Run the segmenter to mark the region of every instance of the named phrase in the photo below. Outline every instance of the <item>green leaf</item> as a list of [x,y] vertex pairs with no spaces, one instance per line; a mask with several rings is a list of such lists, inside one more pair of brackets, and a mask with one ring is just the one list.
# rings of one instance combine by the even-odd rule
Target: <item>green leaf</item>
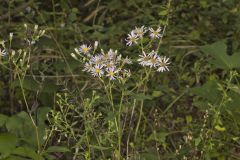
[[200,144],[201,140],[202,139],[198,137],[198,138],[195,139],[195,146],[198,146]]
[[188,124],[192,122],[192,116],[186,116],[186,120]]
[[99,150],[106,150],[111,148],[109,147],[105,147],[93,145],[91,145],[91,147],[96,149]]
[[230,89],[235,92],[239,94],[240,94],[240,87],[236,85],[232,84],[230,84],[229,89]]
[[226,129],[225,128],[218,125],[217,126],[216,124],[215,129],[221,132],[225,131]]
[[146,95],[142,93],[138,94],[134,94],[132,95],[134,99],[139,100],[152,100],[153,97],[150,95]]
[[190,91],[194,94],[203,98],[210,101],[212,103],[214,103],[218,101],[221,97],[221,93],[218,89],[218,85],[216,81],[209,81],[207,82],[203,85],[199,87],[192,88]]
[[70,151],[67,147],[59,146],[50,146],[50,147],[45,151],[50,153],[51,152],[70,152]]
[[160,16],[164,16],[168,14],[168,10],[163,10],[159,12],[158,15]]
[[15,115],[11,117],[10,117],[6,123],[6,127],[8,131],[12,133],[16,133],[22,128],[23,122],[22,118],[19,117]]
[[0,153],[5,154],[11,153],[12,150],[15,149],[16,146],[18,141],[17,139],[14,135],[10,134],[0,134]]
[[157,141],[162,144],[164,144],[167,136],[170,134],[166,132],[158,132],[160,133],[153,132],[149,137],[147,140],[150,141],[152,140]]
[[59,86],[52,82],[48,81],[44,83],[43,82],[42,90],[41,91],[45,93],[53,93],[60,89],[60,86]]
[[4,125],[8,118],[8,116],[1,114],[0,115],[0,127],[2,127]]
[[[39,89],[39,85],[33,78],[29,77],[25,77],[25,79],[23,81],[23,88],[29,90],[33,91],[37,91]],[[12,87],[20,87],[21,85],[19,80],[17,79],[12,83]]]
[[219,41],[209,45],[207,45],[200,47],[201,51],[212,56],[214,59],[213,64],[215,64],[217,68],[227,69],[240,68],[240,52],[234,53],[231,56],[227,55],[227,47],[224,40],[220,40],[222,41]]
[[44,159],[33,150],[31,148],[23,147],[19,147],[15,149],[12,153],[13,154],[25,157],[28,157],[34,160],[42,160]]
[[163,93],[160,91],[153,91],[152,96],[152,97],[157,98],[155,97],[160,97]]

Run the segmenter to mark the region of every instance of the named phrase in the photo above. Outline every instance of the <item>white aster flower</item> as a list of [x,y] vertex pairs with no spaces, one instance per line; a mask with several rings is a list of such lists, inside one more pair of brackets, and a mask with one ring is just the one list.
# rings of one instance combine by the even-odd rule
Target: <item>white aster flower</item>
[[147,54],[143,51],[142,55],[139,55],[140,58],[136,61],[139,61],[139,64],[143,66],[147,66],[148,64],[148,62],[150,58]]
[[147,31],[145,26],[141,26],[139,29],[139,27],[135,27],[134,33],[140,38],[143,38],[143,36]]
[[122,72],[123,76],[124,77],[129,78],[131,75],[131,71],[129,70],[124,69]]
[[83,71],[91,72],[93,68],[91,63],[86,62],[84,65],[84,67]]
[[116,79],[116,75],[118,71],[117,69],[116,71],[114,67],[112,67],[107,70],[107,75],[105,75],[111,79],[109,80],[115,80]]
[[91,70],[92,75],[95,77],[101,77],[104,73],[103,68],[102,70],[103,66],[99,65],[95,65]]
[[158,60],[159,65],[158,63],[159,68],[156,70],[159,72],[169,71],[168,65],[170,64],[169,59],[170,58],[166,58],[164,55],[164,57],[159,57]]
[[103,62],[103,56],[101,55],[96,55],[94,56],[90,59],[91,63],[98,65],[102,64]]
[[155,31],[151,26],[149,29],[150,33],[150,37],[154,39],[157,38],[157,39],[162,37],[162,34],[160,32],[162,31],[161,27],[158,27]]
[[134,43],[137,44],[137,40],[139,39],[137,35],[136,35],[134,31],[131,31],[130,35],[129,33],[127,38],[127,40],[126,38],[127,44],[125,45],[130,46]]
[[92,47],[90,45],[88,46],[85,44],[84,44],[80,46],[79,50],[80,52],[85,54],[89,54],[90,50],[91,52]]
[[159,59],[158,61],[159,57],[155,51],[151,51],[153,52],[149,53],[149,59],[147,63],[147,66],[150,66],[150,68],[155,67],[159,64]]
[[132,64],[132,60],[127,57],[123,59],[123,63],[126,64]]
[[115,58],[117,54],[117,50],[113,51],[114,50],[110,49],[107,54],[108,54],[108,58],[111,60]]
[[122,55],[120,55],[122,54],[118,55],[116,59],[116,63],[119,63],[122,59]]
[[8,55],[6,54],[8,54],[6,50],[4,48],[3,51],[0,47],[0,56],[4,57]]
[[107,69],[105,70],[109,70],[109,68],[115,68],[116,67],[114,62],[112,61],[110,61],[106,63],[104,67]]

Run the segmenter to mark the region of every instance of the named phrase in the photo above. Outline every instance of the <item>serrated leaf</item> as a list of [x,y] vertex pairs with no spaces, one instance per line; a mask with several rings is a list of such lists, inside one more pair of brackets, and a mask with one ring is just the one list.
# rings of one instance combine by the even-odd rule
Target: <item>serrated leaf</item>
[[222,41],[219,41],[209,45],[207,45],[200,47],[201,51],[212,56],[214,59],[213,63],[219,68],[226,69],[240,68],[240,52],[233,53],[231,56],[227,55],[227,47],[225,43],[225,40],[220,40]]

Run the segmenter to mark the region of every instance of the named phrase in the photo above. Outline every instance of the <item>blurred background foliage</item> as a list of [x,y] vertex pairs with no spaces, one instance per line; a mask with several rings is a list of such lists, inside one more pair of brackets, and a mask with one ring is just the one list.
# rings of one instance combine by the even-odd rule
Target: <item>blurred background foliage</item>
[[[182,159],[186,158],[193,159],[240,159],[240,90],[239,79],[240,57],[240,0],[192,0],[184,1],[172,0],[166,33],[159,54],[170,56],[172,62],[170,72],[151,75],[147,96],[135,95],[148,100],[144,107],[144,120],[140,127],[140,134],[136,141],[131,143],[132,159]],[[38,24],[40,28],[46,30],[46,34],[35,47],[31,57],[30,68],[24,81],[24,86],[30,106],[38,124],[40,137],[44,136],[45,130],[49,124],[46,115],[51,109],[57,109],[56,94],[67,89],[72,98],[92,97],[92,90],[98,90],[102,96],[94,105],[94,112],[100,112],[106,115],[110,112],[104,109],[104,94],[96,81],[82,72],[82,66],[70,56],[73,49],[81,44],[99,41],[102,48],[110,48],[117,49],[124,55],[138,56],[138,52],[133,48],[126,48],[125,39],[128,32],[136,26],[154,26],[167,24],[167,1],[163,0],[43,0],[0,0],[0,36],[1,40],[7,39],[10,32],[14,34],[13,48],[17,49],[23,46],[23,24],[33,25]],[[0,152],[1,159],[23,159],[27,157],[31,159],[42,159],[40,155],[35,152],[36,143],[32,134],[33,129],[26,113],[18,81],[15,75],[4,68],[0,67]],[[49,159],[71,159],[75,143],[63,140],[57,144],[57,133],[55,137],[47,145],[46,151],[43,155]],[[103,121],[98,119],[89,125],[97,126],[96,133],[104,136],[104,129],[99,125],[103,125],[107,122],[108,114]],[[90,155],[91,159],[97,159],[100,154],[98,150],[111,154],[113,150],[103,147],[96,146],[94,154]],[[88,159],[86,151],[82,151],[84,156],[79,159]],[[130,114],[130,106],[126,106],[125,114]],[[187,136],[192,137],[191,142],[185,140]],[[132,79],[139,79],[140,77],[137,73]],[[139,67],[133,66],[133,70]]]

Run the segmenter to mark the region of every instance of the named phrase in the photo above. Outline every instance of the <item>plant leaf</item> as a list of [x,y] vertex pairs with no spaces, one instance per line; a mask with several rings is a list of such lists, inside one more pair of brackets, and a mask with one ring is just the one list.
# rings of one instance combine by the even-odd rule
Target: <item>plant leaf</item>
[[222,41],[219,41],[209,45],[207,45],[200,47],[200,50],[205,53],[211,55],[214,59],[213,63],[219,68],[226,69],[240,68],[240,52],[233,53],[231,56],[227,55],[227,47],[225,43],[225,40],[220,40]]
[[70,152],[70,151],[67,147],[59,146],[51,146],[45,151],[48,152]]

